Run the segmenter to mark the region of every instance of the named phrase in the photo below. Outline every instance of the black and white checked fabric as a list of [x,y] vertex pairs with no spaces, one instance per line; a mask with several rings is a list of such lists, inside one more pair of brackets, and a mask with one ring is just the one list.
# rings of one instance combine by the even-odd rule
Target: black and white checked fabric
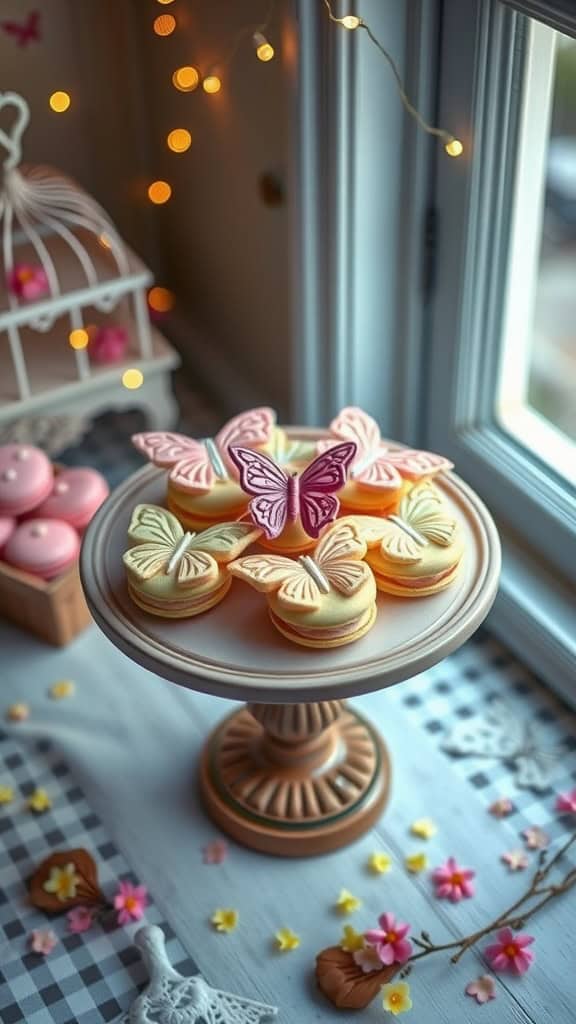
[[[119,880],[137,881],[125,860],[112,841],[61,757],[48,740],[37,742],[35,748],[23,750],[14,738],[0,731],[0,785],[13,787],[15,800],[9,805],[0,806],[0,1021],[4,1024],[96,1024],[114,1020],[129,1009],[147,979],[139,956],[130,939],[137,926],[104,930],[99,924],[82,934],[69,934],[65,915],[50,918],[29,905],[25,882],[39,862],[55,850],[83,847],[91,853],[98,866],[100,887],[111,899]],[[160,925],[166,935],[168,956],[175,967],[186,976],[198,972],[193,961],[187,955],[169,925],[163,921],[157,906],[147,906],[144,923]],[[52,929],[60,941],[47,957],[29,952],[29,936],[33,929]],[[26,800],[38,786],[46,790],[52,801],[52,808],[38,816],[26,808]]]
[[480,630],[463,648],[437,666],[391,690],[390,699],[401,705],[412,720],[418,722],[440,749],[448,736],[458,723],[468,721],[472,730],[481,727],[483,715],[495,699],[502,700],[518,720],[528,722],[537,742],[538,749],[549,754],[550,784],[538,791],[517,787],[515,762],[485,756],[453,754],[443,751],[450,764],[451,769],[467,779],[487,808],[498,798],[509,797],[514,805],[514,810],[507,820],[520,832],[528,826],[539,825],[554,839],[566,835],[566,824],[554,809],[556,794],[576,788],[576,715],[541,683],[511,654],[484,630]]

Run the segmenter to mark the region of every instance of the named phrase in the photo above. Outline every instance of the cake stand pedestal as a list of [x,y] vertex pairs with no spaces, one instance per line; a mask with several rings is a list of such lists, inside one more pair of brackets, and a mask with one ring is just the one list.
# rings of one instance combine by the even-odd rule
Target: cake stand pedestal
[[[477,495],[452,473],[437,482],[448,504],[463,525],[466,554],[456,583],[432,597],[406,599],[380,595],[375,627],[356,644],[327,650],[300,649],[278,634],[267,617],[265,598],[237,580],[222,603],[203,616],[182,620],[160,619],[143,612],[129,599],[122,561],[132,509],[138,502],[164,504],[166,474],[147,466],[121,485],[100,509],[85,534],[81,556],[81,574],[86,597],[94,617],[111,641],[134,661],[174,683],[200,691],[249,703],[222,722],[207,740],[201,761],[200,786],[207,811],[220,827],[238,841],[265,853],[300,857],[336,849],[364,833],[378,818],[388,798],[391,771],[388,751],[374,726],[347,705],[343,699],[398,683],[435,664],[466,641],[484,619],[495,598],[500,568],[500,547],[494,523]],[[309,440],[323,435],[319,431],[290,429],[291,438]]]

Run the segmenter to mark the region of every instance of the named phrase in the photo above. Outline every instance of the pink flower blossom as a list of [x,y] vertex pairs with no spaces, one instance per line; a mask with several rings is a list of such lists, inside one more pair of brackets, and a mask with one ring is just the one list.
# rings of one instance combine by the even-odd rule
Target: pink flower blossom
[[495,984],[494,980],[488,975],[483,975],[471,982],[467,985],[465,990],[466,994],[476,998],[477,1003],[483,1004],[496,997]]
[[382,969],[382,963],[376,947],[367,945],[362,949],[354,951],[352,955],[355,963],[362,969],[363,973],[368,973]]
[[365,932],[365,939],[370,945],[374,946],[382,963],[387,966],[396,963],[402,964],[406,962],[412,953],[412,945],[405,937],[410,930],[410,925],[397,921],[392,913],[383,913],[378,920],[380,928]]
[[121,881],[119,885],[117,892],[114,898],[114,906],[118,912],[118,924],[123,925],[127,924],[134,920],[140,920],[143,916],[145,908],[148,902],[147,888],[143,885],[135,886],[129,881]]
[[503,818],[509,816],[514,810],[514,806],[510,798],[502,797],[493,802],[489,807],[488,810],[490,814],[497,818]]
[[555,809],[559,812],[564,814],[569,813],[576,813],[576,788],[567,793],[558,795],[556,800]]
[[13,294],[22,299],[29,301],[37,299],[47,294],[49,289],[47,276],[42,266],[38,265],[24,264],[16,264],[8,277],[8,285]]
[[457,902],[464,898],[468,898],[474,896],[474,888],[470,880],[475,877],[475,871],[459,867],[454,858],[450,857],[445,864],[435,869],[432,874],[432,880],[436,887],[436,894],[438,898],[448,899],[453,902]]
[[112,364],[122,360],[128,344],[128,335],[125,327],[110,325],[94,330],[91,334],[88,351],[92,361],[101,364]]
[[58,941],[54,932],[50,929],[44,930],[38,929],[32,931],[30,938],[30,945],[33,952],[45,956],[50,954],[56,945]]
[[79,906],[70,910],[67,915],[68,930],[73,933],[81,933],[88,930],[93,925],[93,912],[89,907]]
[[504,928],[497,932],[497,942],[487,947],[484,952],[493,970],[500,972],[508,971],[520,975],[525,973],[534,959],[534,954],[525,948],[534,942],[534,937],[521,933],[515,935],[510,928]]
[[522,850],[514,850],[503,853],[500,859],[507,864],[510,871],[516,871],[525,869],[528,865],[529,862],[527,854]]
[[228,845],[225,840],[220,838],[213,841],[203,848],[203,862],[206,864],[221,864],[225,859],[228,853]]

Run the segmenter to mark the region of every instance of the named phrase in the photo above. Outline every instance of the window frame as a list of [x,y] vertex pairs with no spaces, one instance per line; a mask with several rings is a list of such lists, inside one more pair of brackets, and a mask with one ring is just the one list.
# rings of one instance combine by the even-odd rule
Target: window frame
[[427,443],[452,457],[463,476],[477,489],[494,513],[503,539],[504,565],[500,595],[490,620],[493,629],[507,640],[533,667],[575,700],[576,622],[573,590],[576,574],[576,506],[574,488],[535,452],[531,452],[500,423],[495,406],[502,352],[502,331],[512,219],[517,147],[522,120],[522,82],[528,51],[528,34],[524,14],[542,19],[553,28],[576,35],[576,11],[570,16],[563,4],[508,3],[497,0],[446,0],[443,9],[443,40],[439,71],[439,120],[465,142],[465,157],[447,162],[443,153],[438,156],[436,206],[440,228],[436,256],[437,275],[428,336],[430,395],[425,433]]

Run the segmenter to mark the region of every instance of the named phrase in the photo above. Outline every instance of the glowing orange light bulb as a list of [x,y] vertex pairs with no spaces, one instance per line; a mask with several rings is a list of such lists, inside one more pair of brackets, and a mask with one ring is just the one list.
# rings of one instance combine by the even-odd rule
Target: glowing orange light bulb
[[200,76],[196,68],[192,66],[182,66],[174,71],[172,78],[172,82],[175,88],[183,92],[189,92],[195,90],[199,84]]
[[176,27],[176,20],[172,14],[163,14],[156,17],[153,23],[154,32],[159,36],[164,37],[171,35],[174,31]]
[[214,94],[220,91],[221,87],[221,81],[219,77],[215,75],[208,75],[204,80],[202,84],[205,92],[209,94]]
[[253,40],[256,50],[256,54],[259,60],[263,62],[267,62],[273,59],[275,51],[273,47],[266,38],[262,32],[255,32],[253,35]]
[[174,294],[167,288],[159,286],[153,286],[148,293],[148,303],[150,308],[156,312],[164,313],[169,311],[174,307],[175,299]]
[[54,112],[65,112],[70,107],[71,99],[68,93],[64,91],[55,91],[49,98],[49,105]]
[[151,202],[157,205],[163,204],[170,199],[172,192],[171,186],[165,181],[161,180],[158,180],[151,183],[148,189],[148,196]]
[[447,142],[444,148],[447,154],[452,157],[456,157],[460,156],[463,152],[464,147],[461,141],[455,138],[453,138]]
[[182,153],[189,149],[192,139],[190,132],[185,129],[180,128],[171,130],[167,137],[167,144],[170,150],[176,153]]

